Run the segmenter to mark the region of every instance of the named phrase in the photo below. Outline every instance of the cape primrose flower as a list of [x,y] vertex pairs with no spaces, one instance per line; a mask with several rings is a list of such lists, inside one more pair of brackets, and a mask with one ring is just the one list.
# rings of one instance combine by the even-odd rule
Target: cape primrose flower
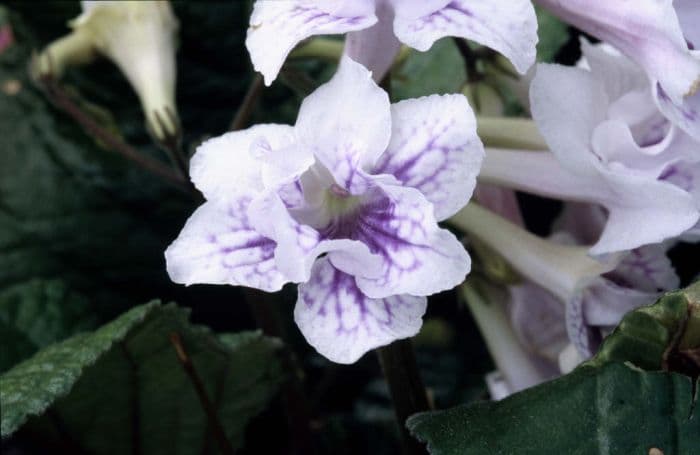
[[697,148],[676,147],[675,138],[688,137],[679,132],[654,136],[653,125],[643,121],[647,110],[629,109],[630,100],[634,101],[639,92],[611,104],[611,98],[615,99],[608,85],[594,73],[583,69],[552,65],[539,65],[531,87],[531,100],[533,116],[552,153],[497,149],[488,149],[480,177],[485,181],[564,200],[600,204],[609,211],[605,227],[596,243],[590,249],[591,254],[599,255],[627,250],[677,237],[695,225],[700,217],[697,202],[688,190],[663,177],[664,168],[690,154],[697,154]]
[[470,270],[470,259],[460,242],[449,231],[439,228],[437,222],[455,214],[470,198],[483,155],[472,111],[463,95],[431,96],[390,105],[387,94],[375,84],[368,69],[346,57],[335,76],[303,101],[295,126],[259,125],[210,140],[199,147],[191,163],[192,180],[208,200],[189,219],[182,232],[165,253],[170,278],[182,284],[205,283],[249,286],[272,292],[289,282],[300,283],[294,318],[307,340],[324,356],[339,363],[352,363],[369,350],[418,333],[426,306],[426,296],[458,285]]
[[321,34],[340,34],[373,28],[364,37],[353,35],[360,41],[350,44],[354,50],[348,56],[364,64],[368,64],[378,80],[382,77],[377,74],[386,70],[399,47],[399,41],[421,51],[427,51],[437,39],[447,36],[457,36],[473,40],[495,49],[509,58],[520,72],[524,72],[534,63],[537,39],[537,20],[530,0],[427,0],[256,0],[251,18],[246,43],[255,69],[262,73],[268,85],[275,79],[286,57],[296,44],[309,37]]
[[700,16],[700,2],[692,0],[537,0],[535,1],[565,21],[610,44],[643,67],[654,89],[657,103],[667,116],[675,121],[690,134],[700,141],[700,56],[695,50],[700,37],[697,20]]
[[124,74],[139,97],[146,119],[147,128],[159,141],[177,135],[179,129],[175,101],[175,81],[176,77],[175,58],[175,40],[178,22],[168,1],[81,1],[83,13],[69,24],[73,30],[70,34],[50,44],[35,60],[33,71],[40,76],[48,75],[59,78],[67,66],[89,63],[100,54],[112,60]]

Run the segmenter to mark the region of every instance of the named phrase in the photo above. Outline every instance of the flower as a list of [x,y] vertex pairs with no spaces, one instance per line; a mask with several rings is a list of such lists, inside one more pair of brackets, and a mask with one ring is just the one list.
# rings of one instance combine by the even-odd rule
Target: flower
[[620,65],[608,66],[600,56],[584,46],[592,70],[551,65],[539,65],[531,87],[531,100],[533,116],[552,153],[493,149],[488,149],[480,178],[486,181],[565,200],[596,203],[605,207],[608,212],[606,225],[597,241],[591,248],[591,253],[597,255],[628,250],[679,236],[695,225],[700,217],[699,207],[692,194],[664,178],[663,173],[671,164],[698,158],[696,141],[661,117],[651,98],[648,83],[621,69]]
[[[487,210],[470,203],[450,220],[453,224],[483,241],[506,259],[526,280],[509,288],[510,298],[508,308],[512,330],[526,353],[520,353],[510,344],[508,357],[534,356],[532,368],[521,373],[508,367],[509,362],[496,360],[512,390],[520,390],[546,378],[555,365],[564,373],[595,353],[604,337],[617,325],[626,313],[640,306],[653,303],[662,292],[678,288],[679,280],[666,254],[667,247],[663,245],[650,245],[606,258],[605,262],[594,260],[586,254],[586,245],[598,238],[607,220],[601,207],[589,204],[566,204],[564,212],[554,226],[555,233],[547,240],[540,238],[509,221]],[[504,326],[493,309],[490,322],[479,322],[479,318],[486,318],[489,313],[482,309],[477,317],[480,326]]]
[[322,34],[338,34],[368,30],[365,34],[350,34],[348,38],[348,56],[368,66],[377,81],[388,68],[399,46],[399,41],[421,51],[427,51],[437,39],[447,36],[457,36],[473,40],[493,48],[508,57],[519,71],[524,72],[535,60],[537,37],[537,23],[534,10],[529,0],[511,0],[506,3],[495,0],[256,0],[251,18],[246,43],[255,69],[263,74],[267,86],[275,79],[286,57],[296,44],[311,36]]
[[73,30],[70,34],[50,44],[39,56],[34,65],[34,72],[40,76],[60,77],[66,66],[89,63],[99,54],[103,55],[113,61],[125,75],[136,92],[144,110],[148,130],[159,140],[177,136],[179,130],[175,100],[175,36],[178,24],[168,1],[81,1],[83,13],[70,23]]
[[470,270],[470,258],[456,237],[436,223],[454,214],[467,202],[473,190],[483,154],[472,111],[463,95],[431,96],[390,105],[387,94],[375,84],[366,68],[346,57],[335,76],[303,101],[295,126],[262,124],[213,139],[200,146],[191,163],[191,179],[208,200],[191,216],[177,240],[165,252],[169,276],[178,283],[210,283],[248,286],[274,292],[289,282],[300,283],[294,318],[305,337],[321,354],[336,362],[351,363],[371,349],[418,332],[428,295],[455,287]]
[[655,99],[662,111],[689,134],[700,140],[700,57],[692,50],[699,41],[697,20],[700,16],[700,3],[693,0],[635,0],[537,0],[538,3],[565,21],[610,44],[643,67],[654,91]]

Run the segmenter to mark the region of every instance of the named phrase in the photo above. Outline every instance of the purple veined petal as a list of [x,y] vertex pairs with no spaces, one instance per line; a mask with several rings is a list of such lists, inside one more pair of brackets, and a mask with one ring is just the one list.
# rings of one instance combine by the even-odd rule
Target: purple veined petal
[[168,248],[165,253],[167,271],[174,282],[186,284],[224,284],[246,286],[272,292],[279,290],[289,280],[276,266],[274,258],[275,242],[261,235],[252,228],[246,212],[251,199],[243,197],[236,200],[206,202],[192,214],[179,236]]
[[588,359],[594,354],[602,341],[602,337],[599,330],[588,325],[585,320],[583,307],[585,302],[583,292],[579,292],[576,296],[566,303],[565,320],[567,334],[571,342],[583,359]]
[[277,266],[291,281],[299,283],[309,279],[313,264],[319,256],[325,253],[336,265],[353,274],[361,274],[371,277],[379,276],[382,271],[382,259],[371,252],[367,245],[355,239],[333,239],[325,238],[314,228],[295,219],[279,195],[273,191],[252,200],[248,212],[251,226],[263,235],[275,241],[276,245],[274,254]]
[[[700,210],[700,163],[696,162],[683,162],[669,167],[660,178],[664,181],[668,182],[676,186],[689,193],[693,198]],[[685,232],[681,239],[693,243],[700,241],[700,221]]]
[[697,26],[700,24],[700,3],[695,0],[673,0],[673,5],[677,13],[680,24],[685,38],[690,49],[700,49],[700,27]]
[[353,363],[370,350],[390,343],[396,340],[414,336],[420,329],[427,304],[427,298],[404,295],[390,296],[378,299],[369,298],[357,286],[353,277],[335,268],[327,257],[322,257],[314,264],[309,282],[299,285],[299,296],[294,312],[295,320],[306,340],[321,354],[330,360],[339,363]]
[[684,98],[695,93],[700,82],[700,60],[692,56],[688,48],[671,0],[537,0],[536,2],[567,22],[603,41],[608,42],[641,66],[642,66],[654,85],[658,82],[671,99],[680,104]]
[[447,36],[454,36],[469,39],[498,51],[510,60],[519,72],[524,74],[535,61],[537,37],[537,21],[534,9],[530,0],[510,0],[506,2],[499,0],[454,0],[445,2],[436,2],[435,9],[419,11],[414,8],[418,2],[395,1],[396,16],[393,28],[399,40],[420,51],[427,51],[437,39]]
[[[660,84],[656,84],[655,89],[655,99],[659,108],[664,115],[676,125],[697,141],[700,141],[700,89],[693,95],[685,98],[680,102],[674,102],[668,95],[664,89]],[[698,61],[700,62],[700,52],[696,52]],[[700,151],[696,154],[700,155]]]
[[555,221],[552,228],[553,232],[563,231],[573,236],[577,244],[587,245],[595,243],[604,229],[607,218],[606,212],[600,205],[588,203],[572,202],[565,202],[562,212]]
[[630,251],[621,261],[614,270],[603,275],[609,280],[623,287],[637,289],[644,292],[653,293],[675,290],[680,286],[680,280],[671,262],[666,254],[669,246],[661,244],[654,244],[641,247]]
[[393,25],[394,14],[393,9],[386,1],[380,0],[377,4],[376,13],[378,20],[376,24],[367,29],[348,33],[345,42],[344,55],[365,66],[372,74],[374,80],[379,83],[389,71],[399,50],[401,44],[394,34]]
[[642,306],[654,303],[661,293],[656,292],[647,292],[618,285],[608,280],[600,278],[591,284],[582,294],[582,315],[586,325],[592,328],[597,327],[603,329],[609,329],[615,327],[627,313]]
[[[198,147],[190,163],[190,173],[192,181],[207,199],[223,199],[234,198],[252,191],[258,192],[263,190],[263,168],[266,161],[273,163],[286,163],[288,155],[280,152],[294,144],[294,131],[292,127],[285,125],[261,124],[241,131],[231,132],[206,141]],[[271,160],[263,160],[254,149],[265,148],[275,159]]]
[[382,259],[382,274],[378,277],[356,276],[357,285],[364,293],[373,298],[381,298],[393,295],[407,294],[414,295],[429,295],[450,289],[462,282],[470,270],[471,262],[468,254],[462,245],[452,233],[439,227],[433,215],[432,206],[419,191],[413,188],[381,184],[381,188],[387,197],[377,199],[375,203],[366,205],[357,219],[354,229],[351,233],[352,237],[369,246],[370,251]]
[[567,335],[565,321],[565,304],[555,296],[543,288],[533,283],[526,282],[519,285],[509,287],[510,299],[509,311],[511,324],[520,342],[527,350],[556,363],[559,354],[569,342]]
[[277,75],[287,56],[299,42],[311,36],[325,34],[339,34],[371,27],[377,20],[374,11],[374,3],[364,0],[355,2],[345,1],[337,1],[329,2],[309,0],[256,0],[252,14],[246,40],[246,45],[255,69],[263,74],[266,85],[270,85]]
[[372,172],[394,175],[402,184],[419,189],[433,205],[437,220],[443,220],[454,214],[468,202],[474,189],[484,153],[482,144],[476,133],[476,121],[466,98],[461,95],[431,95],[431,96],[408,100],[392,105],[392,136],[387,150],[380,158]]
[[366,179],[360,177],[360,170],[370,168],[385,150],[389,142],[391,133],[391,115],[388,95],[372,80],[371,73],[363,66],[344,56],[337,72],[329,82],[321,86],[304,100],[301,106],[295,128],[300,145],[312,151],[319,162],[329,170],[338,185],[354,194],[363,193],[366,189]]

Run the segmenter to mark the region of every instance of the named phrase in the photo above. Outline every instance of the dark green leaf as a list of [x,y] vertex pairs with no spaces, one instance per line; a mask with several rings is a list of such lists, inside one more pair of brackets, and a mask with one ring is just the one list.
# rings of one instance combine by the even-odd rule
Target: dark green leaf
[[683,454],[700,453],[700,415],[695,408],[700,340],[700,283],[685,290],[667,294],[655,304],[629,313],[614,332],[606,339],[598,355],[566,376],[513,395],[499,402],[483,402],[442,411],[415,415],[406,424],[418,439],[427,443],[433,455],[514,453],[523,454],[559,453],[574,454],[608,453],[615,454],[649,453],[650,448],[657,448],[666,454]]
[[264,408],[286,377],[279,361],[280,351],[278,343],[255,332],[215,337],[207,329],[189,324],[186,311],[173,305],[161,306],[155,302],[133,309],[93,333],[81,334],[47,348],[0,376],[0,396],[2,403],[2,436],[7,436],[24,424],[23,430],[38,436],[47,444],[70,443],[93,453],[183,453],[200,453],[212,444],[209,425],[192,382],[177,359],[170,335],[178,332],[209,397],[218,411],[218,416],[232,445],[239,447],[242,443],[246,422]]
[[466,73],[463,59],[452,39],[442,39],[435,43],[428,52],[412,51],[397,71],[393,74],[392,85],[392,98],[398,100],[426,96],[433,94],[458,93],[466,80]]
[[559,51],[569,40],[569,34],[568,25],[564,23],[548,12],[540,7],[536,7],[538,23],[538,34],[539,40],[537,46],[537,60],[541,62],[552,62]]

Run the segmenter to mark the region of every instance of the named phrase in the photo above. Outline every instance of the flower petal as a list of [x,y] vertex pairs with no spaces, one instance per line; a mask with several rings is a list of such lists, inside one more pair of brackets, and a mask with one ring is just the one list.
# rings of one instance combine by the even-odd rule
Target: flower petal
[[672,0],[611,1],[607,0],[538,0],[538,3],[568,23],[612,45],[644,68],[653,83],[659,82],[669,97],[677,103],[681,103],[683,98],[694,93],[700,84],[700,60],[692,56],[688,49]]
[[318,352],[332,361],[345,364],[353,363],[369,350],[386,345],[396,340],[414,336],[420,329],[427,304],[427,298],[405,295],[391,296],[379,299],[368,298],[357,286],[352,276],[344,273],[333,266],[328,258],[324,257],[315,262],[309,282],[299,285],[299,296],[294,313],[295,320],[305,338]]
[[700,3],[695,0],[673,0],[673,5],[677,13],[680,24],[685,38],[690,49],[700,49],[700,29],[697,24],[700,24]]
[[363,65],[372,72],[373,79],[379,83],[389,71],[400,48],[401,44],[393,33],[393,8],[386,2],[381,1],[377,5],[376,14],[378,18],[377,23],[368,29],[348,33],[345,42],[344,54],[355,61]]
[[366,188],[364,179],[358,179],[358,170],[372,166],[380,155],[386,150],[391,135],[391,118],[389,98],[386,92],[377,86],[368,70],[348,57],[344,57],[337,72],[329,82],[321,86],[304,100],[301,106],[295,128],[301,145],[312,151],[318,160],[331,172],[337,183],[352,193],[363,192]]
[[[235,199],[243,194],[262,191],[264,187],[263,176],[264,163],[286,163],[290,157],[281,151],[290,148],[294,142],[294,129],[286,125],[262,124],[241,131],[231,132],[206,141],[198,147],[190,162],[190,173],[192,181],[207,199]],[[252,149],[263,148],[274,154],[275,160],[264,160]],[[296,160],[297,164],[304,160]]]
[[265,85],[270,85],[275,79],[287,56],[300,41],[314,35],[325,34],[338,34],[370,27],[377,21],[372,2],[366,0],[352,3],[348,1],[327,2],[308,0],[257,0],[254,6],[246,39],[246,45],[255,69],[264,75]]
[[386,193],[387,197],[364,210],[356,232],[352,236],[369,246],[371,252],[380,257],[382,261],[382,272],[379,277],[367,276],[356,276],[358,286],[364,293],[373,298],[381,298],[393,295],[407,294],[416,295],[429,295],[452,288],[462,282],[469,271],[471,264],[469,256],[461,244],[452,233],[439,227],[433,215],[431,205],[419,191],[413,188],[381,184],[381,188]]
[[381,272],[382,263],[379,257],[371,253],[368,247],[360,241],[349,239],[325,239],[311,226],[298,222],[291,214],[278,194],[271,192],[253,200],[248,211],[251,224],[258,232],[275,241],[275,260],[280,270],[294,282],[306,282],[309,278],[313,264],[317,257],[325,253],[338,266],[350,273],[361,273],[371,276],[378,276]]
[[680,285],[680,280],[671,262],[666,253],[668,247],[661,244],[643,246],[630,251],[621,261],[614,270],[606,274],[605,277],[621,286],[637,289],[646,292],[653,293],[678,289]]
[[274,258],[275,242],[261,235],[252,228],[246,213],[250,200],[245,197],[223,203],[210,201],[203,204],[192,214],[179,236],[168,248],[165,253],[167,271],[174,282],[190,285],[199,283],[241,285],[260,289],[270,292],[278,291],[289,280],[276,266]]
[[[659,83],[655,85],[655,99],[659,108],[664,115],[676,125],[697,141],[700,141],[700,89],[694,95],[684,98],[681,102],[673,101]],[[698,59],[700,62],[700,53],[698,53]]]
[[530,0],[510,0],[506,2],[499,0],[453,0],[448,2],[440,2],[445,6],[431,11],[417,10],[410,4],[415,2],[396,2],[396,18],[394,24],[395,33],[399,40],[421,51],[427,51],[437,39],[447,36],[456,36],[472,40],[489,47],[501,53],[510,60],[519,72],[524,74],[535,61],[537,37],[537,21],[534,9]]
[[476,121],[466,98],[461,95],[434,95],[405,101],[392,105],[392,137],[387,150],[380,158],[373,172],[392,174],[403,184],[419,189],[434,206],[436,219],[443,220],[453,215],[468,202],[474,189],[484,153],[483,146],[476,132]]
[[565,348],[569,341],[566,332],[564,321],[565,306],[558,298],[542,287],[530,282],[524,282],[523,284],[509,287],[511,301],[509,310],[511,323],[520,342],[530,352],[535,353],[552,361],[556,361],[560,352]]

